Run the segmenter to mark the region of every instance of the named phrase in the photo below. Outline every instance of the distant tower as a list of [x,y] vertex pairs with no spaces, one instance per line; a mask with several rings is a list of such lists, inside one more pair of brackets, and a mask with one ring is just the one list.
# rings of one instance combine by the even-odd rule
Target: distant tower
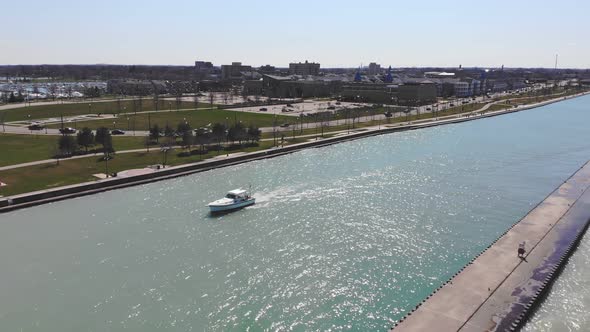
[[554,69],[556,70],[557,69],[558,61],[558,54],[556,54],[555,57],[555,65]]
[[501,70],[502,72],[504,69],[504,65],[502,63]]
[[462,68],[462,64],[459,65],[459,70],[463,69]]
[[392,83],[393,81],[392,70],[391,66],[389,66],[387,74],[384,81],[387,83]]
[[360,72],[360,68],[356,73],[354,79],[355,82],[360,82],[362,81],[362,77]]

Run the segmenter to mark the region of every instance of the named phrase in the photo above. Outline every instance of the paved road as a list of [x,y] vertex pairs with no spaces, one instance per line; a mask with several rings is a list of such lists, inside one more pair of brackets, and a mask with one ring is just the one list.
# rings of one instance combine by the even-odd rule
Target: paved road
[[[21,108],[39,106],[53,105],[62,104],[79,104],[85,106],[89,103],[112,102],[118,99],[92,99],[90,100],[82,100],[84,101],[76,100],[67,100],[45,101],[37,101],[29,103],[13,103],[0,106],[0,110],[14,109]],[[121,101],[129,100],[133,100],[133,98],[122,98]]]

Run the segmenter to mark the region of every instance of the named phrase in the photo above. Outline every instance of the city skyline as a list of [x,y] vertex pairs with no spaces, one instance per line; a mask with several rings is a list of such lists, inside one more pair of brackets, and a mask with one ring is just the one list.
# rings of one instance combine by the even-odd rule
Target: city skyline
[[442,4],[432,1],[392,4],[386,1],[376,0],[362,2],[342,1],[339,5],[301,1],[295,6],[267,1],[256,1],[246,4],[236,1],[192,3],[188,1],[175,1],[164,7],[158,4],[133,1],[124,2],[80,3],[68,0],[49,3],[34,0],[26,3],[11,3],[7,8],[24,15],[6,15],[5,25],[18,27],[15,33],[3,34],[0,40],[7,46],[0,56],[0,64],[88,64],[193,65],[195,60],[212,61],[216,66],[237,61],[254,66],[270,64],[279,67],[287,67],[289,62],[318,62],[325,68],[345,67],[352,68],[375,61],[383,66],[406,67],[531,67],[554,68],[555,55],[559,53],[558,68],[590,68],[590,47],[583,42],[590,25],[584,16],[590,5],[580,1],[571,0],[558,3],[545,1],[497,2],[493,6],[475,5],[467,0]]

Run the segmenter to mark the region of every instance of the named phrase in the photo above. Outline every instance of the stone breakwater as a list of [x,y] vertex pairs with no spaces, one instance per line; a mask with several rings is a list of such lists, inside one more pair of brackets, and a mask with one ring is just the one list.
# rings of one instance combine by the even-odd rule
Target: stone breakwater
[[[459,271],[413,309],[393,327],[393,331],[514,331],[522,327],[534,309],[539,303],[565,264],[587,228],[590,220],[590,162],[588,162],[526,215]],[[517,247],[525,241],[526,254],[522,259],[517,256]]]

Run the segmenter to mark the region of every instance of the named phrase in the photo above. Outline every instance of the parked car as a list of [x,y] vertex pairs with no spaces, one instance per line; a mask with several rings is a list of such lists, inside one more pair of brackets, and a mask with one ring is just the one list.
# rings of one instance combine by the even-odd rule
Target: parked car
[[426,108],[427,111],[431,111],[432,109],[429,107]]
[[337,101],[339,102],[334,103],[337,105],[341,105],[341,102]]
[[30,130],[41,130],[45,128],[46,127],[42,125],[37,123],[35,123],[28,126],[29,131]]
[[259,111],[265,112],[269,110],[266,108],[261,108],[260,107]]
[[454,107],[455,106],[454,103],[450,103],[449,105],[450,107]]
[[59,131],[60,133],[65,134],[72,134],[76,133],[76,129],[69,127],[63,127],[65,128],[60,128]]
[[288,123],[284,123],[279,126],[284,128],[286,127],[289,127],[291,125]]
[[211,129],[208,127],[202,127],[193,130],[196,136],[197,135],[202,135],[211,133]]
[[337,108],[334,106],[328,106],[327,109],[330,110],[334,110]]
[[387,118],[391,118],[393,116],[392,112],[388,112],[390,111],[384,113],[384,114]]
[[111,134],[114,135],[123,135],[126,133],[122,130],[118,129],[113,129],[115,130],[111,130]]
[[289,107],[293,107],[293,105],[292,104],[288,104],[285,106]]

